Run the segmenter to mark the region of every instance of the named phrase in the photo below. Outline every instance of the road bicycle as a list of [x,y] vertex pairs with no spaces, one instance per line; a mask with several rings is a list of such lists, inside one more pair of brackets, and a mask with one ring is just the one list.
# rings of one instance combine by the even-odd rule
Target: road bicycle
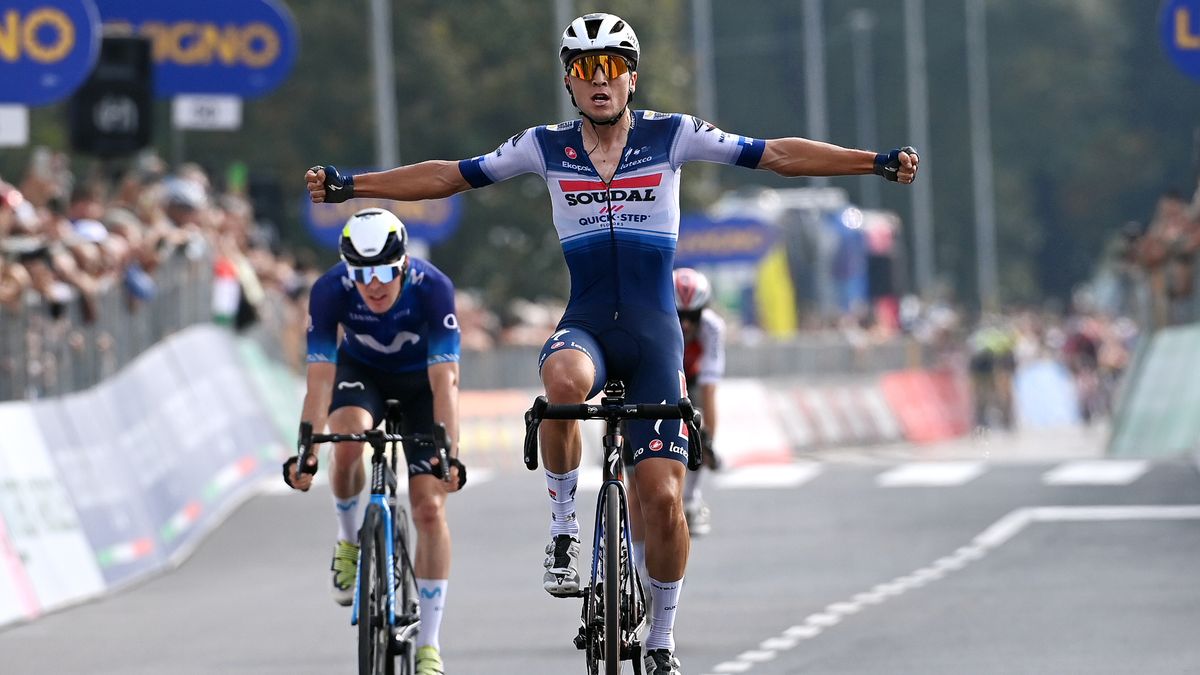
[[624,401],[625,388],[620,380],[606,382],[600,404],[549,404],[545,396],[538,396],[525,415],[524,463],[530,471],[538,468],[538,428],[542,420],[604,420],[603,451],[603,480],[597,503],[589,582],[574,596],[583,598],[580,629],[574,639],[575,646],[584,652],[589,675],[600,675],[600,662],[604,662],[604,675],[618,675],[621,671],[621,661],[632,661],[635,675],[642,674],[642,648],[638,636],[646,621],[646,598],[636,567],[629,562],[631,546],[627,497],[624,482],[622,421],[633,419],[683,420],[688,430],[688,469],[697,470],[703,461],[703,447],[699,430],[701,417],[686,397],[675,404],[631,404]]
[[[431,445],[437,449],[438,462],[434,475],[449,481],[448,458],[449,445],[444,426],[435,423],[432,435],[411,434],[400,436],[400,407],[397,401],[388,399],[383,429],[371,429],[359,434],[314,434],[310,423],[301,423],[298,466],[305,467],[313,445],[326,442],[367,442],[372,448],[371,462],[370,495],[359,534],[360,545],[357,582],[350,622],[358,627],[358,658],[360,675],[412,675],[415,671],[415,640],[420,624],[420,618],[412,556],[410,523],[407,511],[397,498],[397,462],[403,455],[402,442]],[[391,445],[390,459],[385,452]]]

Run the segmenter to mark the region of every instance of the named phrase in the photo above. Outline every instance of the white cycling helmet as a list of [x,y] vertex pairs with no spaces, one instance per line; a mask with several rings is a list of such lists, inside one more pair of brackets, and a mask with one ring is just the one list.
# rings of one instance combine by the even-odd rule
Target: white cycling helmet
[[712,293],[710,284],[706,276],[691,268],[680,268],[673,271],[676,306],[679,313],[694,312],[704,309],[710,301]]
[[348,219],[343,229],[339,244],[342,259],[351,267],[366,267],[406,262],[407,242],[407,234],[405,226],[395,214],[380,208],[367,208],[357,212]]
[[637,36],[627,22],[615,15],[604,13],[590,13],[577,18],[564,30],[560,51],[560,58],[565,68],[582,53],[603,51],[615,53],[629,60],[632,70],[636,70],[640,54],[640,48]]

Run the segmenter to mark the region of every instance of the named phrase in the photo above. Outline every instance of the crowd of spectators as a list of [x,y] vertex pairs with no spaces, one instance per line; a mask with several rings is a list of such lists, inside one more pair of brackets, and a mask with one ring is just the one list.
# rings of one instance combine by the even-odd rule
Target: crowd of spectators
[[[269,214],[256,214],[241,171],[217,182],[200,166],[188,163],[172,168],[150,151],[119,165],[94,163],[81,171],[63,154],[36,147],[26,170],[20,176],[0,176],[0,319],[0,370],[25,367],[42,374],[53,371],[54,350],[46,346],[55,340],[72,352],[113,353],[120,339],[115,327],[139,323],[135,318],[164,293],[164,284],[205,281],[204,307],[190,321],[214,320],[238,329],[261,328],[276,354],[298,371],[303,367],[307,290],[325,268],[284,249]],[[978,424],[1012,426],[1011,375],[1024,364],[1048,358],[1063,364],[1077,381],[1084,418],[1104,417],[1139,334],[1200,318],[1200,189],[1188,200],[1175,190],[1162,194],[1147,227],[1128,222],[1108,246],[1099,276],[1074,301],[1067,315],[1024,309],[984,315],[973,323],[948,292],[924,300],[905,296],[896,304],[896,321],[886,324],[846,314],[831,328],[849,345],[864,352],[881,343],[903,339],[928,347],[933,356],[958,354],[972,377]],[[503,346],[538,347],[553,330],[565,306],[559,299],[513,300],[500,307],[489,305],[479,290],[459,288],[457,302],[464,350],[484,351]],[[730,343],[752,343],[763,336],[752,326],[741,326],[729,311]],[[26,334],[11,336],[15,325]]]
[[[154,153],[144,154],[119,167],[97,162],[77,173],[66,155],[37,147],[23,176],[0,176],[0,315],[5,321],[4,372],[33,376],[22,395],[36,396],[92,383],[50,381],[67,373],[66,360],[92,352],[113,356],[129,326],[155,324],[164,332],[210,318],[243,327],[267,317],[302,327],[302,314],[295,306],[311,279],[311,271],[271,245],[276,238],[254,215],[243,185],[214,186],[208,174],[196,164],[183,164],[171,171]],[[189,317],[180,317],[182,298],[192,299]],[[103,376],[123,364],[109,357]],[[176,325],[163,325],[163,312],[177,318]]]

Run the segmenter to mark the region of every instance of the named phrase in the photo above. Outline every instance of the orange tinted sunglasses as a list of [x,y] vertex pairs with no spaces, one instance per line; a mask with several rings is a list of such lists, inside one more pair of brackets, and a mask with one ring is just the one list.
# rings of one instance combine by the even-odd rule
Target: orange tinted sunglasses
[[620,56],[605,54],[591,54],[575,59],[567,68],[567,75],[585,80],[591,80],[598,69],[603,71],[608,79],[614,79],[630,71],[630,66],[627,60]]

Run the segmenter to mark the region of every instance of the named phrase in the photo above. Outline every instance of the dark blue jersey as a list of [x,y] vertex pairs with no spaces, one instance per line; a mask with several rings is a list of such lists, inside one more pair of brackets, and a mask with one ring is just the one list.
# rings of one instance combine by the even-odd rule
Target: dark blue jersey
[[307,363],[336,363],[338,354],[337,331],[339,323],[345,332],[341,348],[354,359],[386,372],[395,373],[422,371],[432,364],[458,361],[460,353],[460,332],[455,310],[453,284],[447,276],[428,261],[411,257],[404,290],[394,306],[382,314],[375,314],[368,309],[347,273],[345,264],[340,262],[325,273],[314,285],[310,294],[307,342]]

